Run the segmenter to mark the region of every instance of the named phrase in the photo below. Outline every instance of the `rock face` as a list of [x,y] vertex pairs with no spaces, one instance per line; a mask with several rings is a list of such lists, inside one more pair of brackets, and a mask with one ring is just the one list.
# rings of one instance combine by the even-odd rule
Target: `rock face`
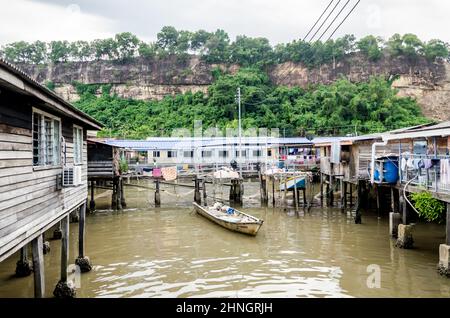
[[[192,56],[184,61],[180,61],[173,57],[157,60],[151,60],[139,58],[127,63],[121,63],[110,61],[77,62],[43,65],[18,65],[33,78],[42,83],[49,81],[54,82],[56,86],[55,91],[68,101],[76,101],[79,97],[73,85],[74,81],[88,84],[112,84],[111,92],[121,97],[145,100],[152,99],[161,99],[168,95],[172,95],[189,91],[196,92],[207,92],[207,88],[213,81],[212,70],[218,67],[224,71],[233,73],[237,71],[238,66],[211,65],[204,62],[198,57]],[[431,63],[424,59],[410,61],[404,58],[397,58],[385,57],[376,62],[372,62],[357,54],[351,54],[342,60],[335,63],[325,64],[318,68],[308,69],[300,64],[289,62],[277,65],[268,70],[272,82],[277,85],[297,86],[306,87],[311,84],[329,84],[343,77],[355,82],[366,81],[373,76],[381,76],[394,79],[393,86],[397,88],[400,96],[408,96],[417,98],[425,116],[438,120],[450,120],[449,108],[450,100],[450,64],[446,62]]]

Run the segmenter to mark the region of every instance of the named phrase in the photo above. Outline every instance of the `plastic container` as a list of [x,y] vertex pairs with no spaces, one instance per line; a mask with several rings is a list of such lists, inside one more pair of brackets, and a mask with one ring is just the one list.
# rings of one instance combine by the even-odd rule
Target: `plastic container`
[[384,182],[390,183],[391,184],[395,184],[398,180],[399,177],[398,162],[391,159],[386,159],[383,165],[384,167]]

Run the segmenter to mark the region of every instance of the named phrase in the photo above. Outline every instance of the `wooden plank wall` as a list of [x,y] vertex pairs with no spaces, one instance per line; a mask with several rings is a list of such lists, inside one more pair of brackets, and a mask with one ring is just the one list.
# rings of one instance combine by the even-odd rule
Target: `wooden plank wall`
[[[57,190],[56,183],[57,175],[62,173],[62,167],[52,168],[33,167],[32,160],[32,134],[31,130],[32,110],[31,106],[26,107],[22,105],[16,107],[14,99],[8,106],[4,104],[5,100],[2,96],[0,104],[0,114],[8,113],[8,117],[1,117],[16,125],[0,123],[0,261],[38,235],[40,230],[53,223],[62,216],[70,212],[87,200],[87,154],[86,135],[84,135],[82,174],[82,185],[74,187]],[[62,125],[67,145],[67,164],[73,164],[72,122],[62,118]]]

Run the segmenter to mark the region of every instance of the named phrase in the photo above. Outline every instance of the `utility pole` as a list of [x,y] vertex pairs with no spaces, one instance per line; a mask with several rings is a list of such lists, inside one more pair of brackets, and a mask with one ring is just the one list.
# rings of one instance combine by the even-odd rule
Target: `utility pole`
[[239,165],[240,175],[242,179],[242,159],[241,161],[242,155],[242,144],[241,117],[241,91],[239,86],[237,90],[238,108],[238,115],[239,135]]

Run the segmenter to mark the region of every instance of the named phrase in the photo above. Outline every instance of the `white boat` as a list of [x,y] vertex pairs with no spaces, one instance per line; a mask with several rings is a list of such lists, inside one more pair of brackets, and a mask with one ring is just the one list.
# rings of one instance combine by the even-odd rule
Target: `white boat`
[[285,183],[280,184],[280,190],[284,192],[287,187],[287,190],[294,190],[295,188],[295,184],[297,184],[296,187],[297,189],[301,189],[305,188],[306,183],[305,178],[304,176],[300,177],[295,177],[287,179]]
[[217,202],[213,207],[209,206],[202,206],[194,202],[193,203],[194,207],[197,213],[203,216],[213,222],[221,226],[230,230],[246,234],[255,236],[258,232],[264,221],[257,218],[232,208],[227,207],[227,211],[223,211],[222,206],[219,207]]

